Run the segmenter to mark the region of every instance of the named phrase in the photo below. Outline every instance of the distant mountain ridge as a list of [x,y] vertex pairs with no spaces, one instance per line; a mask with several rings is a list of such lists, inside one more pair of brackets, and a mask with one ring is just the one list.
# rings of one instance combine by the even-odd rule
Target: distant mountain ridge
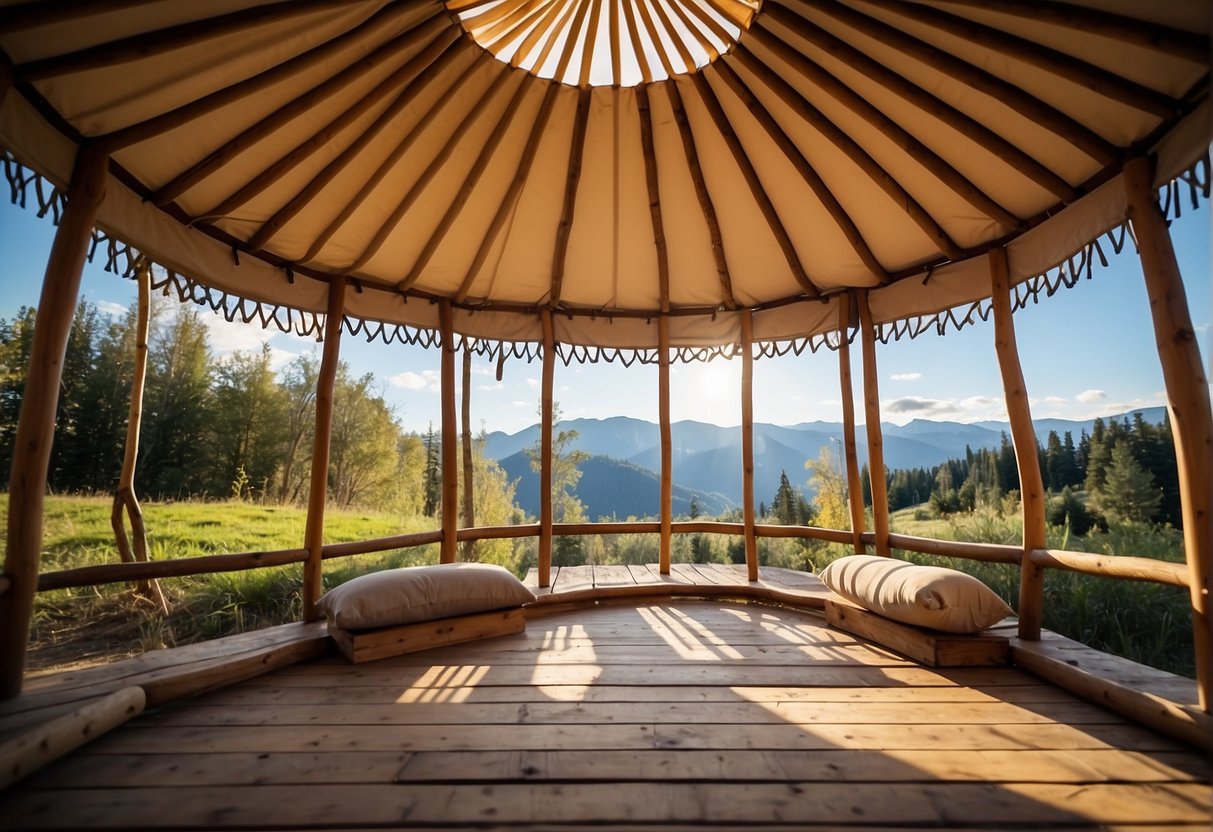
[[[572,447],[592,455],[583,465],[578,492],[592,520],[601,517],[656,516],[658,509],[660,454],[659,426],[630,416],[603,419],[571,419],[560,422],[559,429],[578,431]],[[686,515],[691,497],[695,496],[705,514],[717,514],[741,503],[741,429],[688,420],[671,424],[675,515]],[[931,467],[951,458],[963,457],[967,448],[999,448],[1004,433],[1011,434],[1008,422],[965,423],[916,419],[902,426],[882,422],[884,459],[889,469]],[[788,426],[758,423],[754,424],[755,500],[769,502],[778,488],[781,473],[786,471],[790,480],[808,494],[806,460],[817,458],[823,448],[832,446],[836,461],[843,434],[842,423],[815,421]],[[499,431],[487,434],[485,454],[501,463],[511,479],[519,479],[518,497],[520,506],[532,514],[538,510],[538,482],[523,451],[539,441],[538,424],[511,435]],[[1035,425],[1042,446],[1050,431],[1071,433],[1076,443],[1084,430],[1090,434],[1094,420],[1036,419]],[[1104,417],[1104,421],[1134,417],[1137,412],[1148,422],[1161,423],[1166,415],[1165,407],[1152,407]],[[866,432],[861,424],[856,430],[859,464],[867,463]]]

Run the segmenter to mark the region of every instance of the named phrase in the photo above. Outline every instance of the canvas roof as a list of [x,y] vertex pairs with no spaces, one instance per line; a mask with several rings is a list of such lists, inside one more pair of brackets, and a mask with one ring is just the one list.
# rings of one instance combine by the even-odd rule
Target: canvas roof
[[111,177],[98,225],[217,297],[323,314],[331,275],[350,277],[349,320],[434,329],[439,297],[453,300],[457,332],[496,341],[539,340],[539,307],[554,308],[557,339],[568,344],[649,349],[658,342],[654,317],[668,310],[676,346],[727,344],[737,339],[739,308],[752,308],[757,340],[803,339],[836,328],[839,292],[866,287],[875,320],[886,324],[971,304],[990,294],[985,251],[1005,243],[1016,282],[1055,268],[1125,218],[1119,168],[1131,156],[1156,152],[1159,185],[1192,167],[1209,149],[1209,5],[1205,0],[1040,2],[993,0],[768,0],[758,9],[737,0],[465,0],[450,8],[432,0],[207,0],[4,3],[0,11],[0,47],[14,82],[0,109],[0,142],[16,161],[62,187],[69,177],[78,142],[93,141],[112,153]]

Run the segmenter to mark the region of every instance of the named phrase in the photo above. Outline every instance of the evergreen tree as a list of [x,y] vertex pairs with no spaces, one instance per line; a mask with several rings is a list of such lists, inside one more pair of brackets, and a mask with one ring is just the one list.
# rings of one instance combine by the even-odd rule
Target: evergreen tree
[[1121,440],[1111,448],[1111,462],[1105,474],[1103,484],[1097,493],[1099,506],[1105,513],[1133,521],[1148,521],[1152,519],[1159,507],[1163,495],[1155,483],[1153,475],[1142,467],[1133,456],[1129,442]]
[[425,447],[425,462],[423,478],[423,489],[424,497],[423,512],[425,516],[431,517],[435,516],[441,504],[441,471],[439,461],[439,455],[438,442],[435,436],[432,421],[428,427],[424,443]]
[[693,494],[689,506],[689,516],[692,520],[697,518],[701,515],[701,510],[696,496]]
[[[580,434],[575,430],[563,430],[555,432],[561,416],[558,404],[553,403],[553,430],[551,466],[553,523],[576,523],[585,521],[584,506],[576,495],[576,487],[581,475],[579,465],[589,458],[589,453],[571,448]],[[553,565],[579,565],[585,562],[580,538],[575,536],[562,536],[555,541],[553,547]],[[532,470],[538,473],[542,468],[542,446],[537,442],[535,446],[526,449]]]
[[231,491],[234,497],[247,498],[268,493],[283,457],[283,437],[288,419],[285,395],[276,382],[269,345],[264,342],[259,353],[236,352],[216,364],[214,391],[213,446],[216,454],[215,481],[211,493],[220,493],[239,479],[245,480],[243,487]]
[[315,355],[303,354],[292,360],[283,371],[280,382],[280,388],[287,403],[282,468],[279,478],[278,501],[282,503],[298,501],[309,483],[312,440],[314,433],[315,400],[319,367],[319,362]]

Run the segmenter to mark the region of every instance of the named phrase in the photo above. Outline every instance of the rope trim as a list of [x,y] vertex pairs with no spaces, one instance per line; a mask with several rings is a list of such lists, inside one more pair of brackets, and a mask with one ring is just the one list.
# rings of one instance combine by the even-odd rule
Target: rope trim
[[[196,279],[154,263],[151,287],[179,300],[208,307],[230,322],[259,323],[263,329],[275,328],[284,333],[323,340],[325,315],[284,305],[251,300],[205,285]],[[1096,259],[1104,269],[1110,264],[1101,241],[1106,241],[1116,255],[1123,251],[1127,241],[1136,242],[1126,219],[1043,273],[1016,284],[1012,294],[1012,311],[1018,311],[1064,288],[1072,288],[1081,278],[1092,279]],[[984,299],[931,314],[884,322],[876,327],[876,339],[883,344],[932,331],[942,335],[991,318],[992,300]],[[67,195],[40,174],[25,167],[6,149],[2,157],[12,203],[26,210],[31,198],[37,203],[36,215],[60,223]],[[1208,200],[1213,186],[1210,158],[1207,154],[1159,189],[1159,206],[1168,222],[1182,216],[1185,187],[1192,210],[1200,208],[1201,199]],[[342,324],[348,334],[389,345],[397,343],[430,349],[442,346],[440,330],[346,316]],[[658,364],[659,349],[598,347],[558,343],[555,352],[564,365],[620,362],[624,366]],[[101,251],[105,271],[133,281],[143,257],[136,248],[94,227],[88,254],[91,263]],[[542,358],[541,342],[491,340],[459,335],[454,345],[501,364],[509,357],[529,363]],[[754,343],[754,359],[773,358],[839,348],[839,332],[831,331],[810,336]],[[680,347],[671,349],[670,363],[729,359],[741,354],[738,343],[707,347]],[[857,328],[853,326],[846,337],[849,344],[856,336]]]
[[[1073,254],[1044,272],[1014,285],[1012,292],[1011,305],[1013,313],[1039,301],[1040,296],[1051,297],[1063,288],[1072,288],[1082,279],[1092,279],[1096,260],[1102,268],[1108,268],[1109,260],[1103,245],[1109,245],[1113,253],[1119,255],[1130,240],[1136,251],[1137,245],[1130,223],[1125,220],[1097,237]],[[914,338],[930,329],[943,336],[950,329],[957,331],[978,321],[988,321],[992,313],[992,302],[989,298],[928,315],[882,323],[876,329],[877,340],[884,345],[904,337]],[[1202,198],[1207,201],[1211,191],[1211,158],[1207,154],[1159,189],[1159,204],[1167,223],[1182,216],[1185,188],[1192,210],[1198,210]],[[929,271],[924,281],[930,278]]]

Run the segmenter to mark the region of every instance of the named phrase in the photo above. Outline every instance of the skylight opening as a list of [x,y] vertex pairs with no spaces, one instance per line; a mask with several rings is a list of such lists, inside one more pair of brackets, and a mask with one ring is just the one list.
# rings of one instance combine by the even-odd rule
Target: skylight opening
[[474,40],[499,60],[521,68],[541,78],[549,78],[574,86],[630,86],[695,72],[732,48],[758,12],[760,0],[486,0],[449,0],[448,5]]

